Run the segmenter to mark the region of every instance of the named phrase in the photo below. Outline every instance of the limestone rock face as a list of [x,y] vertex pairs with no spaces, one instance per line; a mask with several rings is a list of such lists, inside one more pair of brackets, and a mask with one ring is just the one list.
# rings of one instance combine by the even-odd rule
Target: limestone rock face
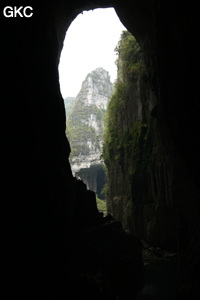
[[97,191],[97,185],[96,180],[99,172],[102,172],[103,166],[103,161],[101,157],[102,149],[103,120],[107,105],[113,91],[113,84],[111,83],[109,74],[107,71],[100,67],[88,74],[82,84],[81,90],[78,94],[73,108],[71,113],[67,119],[67,133],[70,143],[72,151],[70,157],[71,168],[74,176],[81,177],[90,189]]
[[100,109],[104,109],[104,111],[107,107],[108,100],[111,95],[113,90],[113,86],[111,82],[110,83],[110,78],[109,73],[102,68],[100,67],[88,74],[82,85],[82,87],[80,93],[79,93],[77,98],[85,102],[85,104],[89,106],[90,105],[94,104],[95,105]]

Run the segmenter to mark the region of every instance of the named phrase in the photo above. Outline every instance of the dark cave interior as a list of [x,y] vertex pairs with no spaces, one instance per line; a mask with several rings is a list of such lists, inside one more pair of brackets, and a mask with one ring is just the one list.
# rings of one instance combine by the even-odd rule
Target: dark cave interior
[[[141,288],[142,264],[140,236],[128,235],[122,230],[120,222],[113,220],[111,216],[102,220],[94,206],[90,211],[92,219],[81,216],[80,198],[92,199],[94,195],[90,195],[77,186],[72,175],[68,159],[70,147],[65,135],[65,112],[58,79],[58,63],[66,30],[74,18],[83,10],[107,7],[114,7],[122,23],[135,36],[143,51],[151,88],[154,94],[154,108],[152,112],[156,117],[165,155],[170,157],[173,181],[172,194],[172,203],[157,222],[157,227],[171,228],[162,243],[167,246],[171,237],[177,246],[179,271],[183,290],[178,299],[195,299],[199,298],[200,252],[200,180],[199,173],[200,165],[199,120],[198,111],[199,89],[199,45],[196,41],[199,33],[198,3],[150,0],[140,0],[126,1],[112,0],[93,1],[87,0],[70,2],[65,0],[54,0],[37,3],[28,1],[33,8],[33,16],[29,18],[6,18],[1,14],[1,77],[2,99],[1,104],[2,118],[1,193],[2,231],[3,285],[5,289],[5,299],[11,299],[12,295],[19,295],[21,299],[65,299],[71,295],[85,299],[134,299],[137,290]],[[1,12],[6,5],[12,5],[12,1],[0,1]],[[139,293],[136,299],[150,299]],[[13,5],[20,6],[23,1],[16,0]],[[80,226],[79,218],[87,223]],[[155,294],[153,299],[161,299]]]

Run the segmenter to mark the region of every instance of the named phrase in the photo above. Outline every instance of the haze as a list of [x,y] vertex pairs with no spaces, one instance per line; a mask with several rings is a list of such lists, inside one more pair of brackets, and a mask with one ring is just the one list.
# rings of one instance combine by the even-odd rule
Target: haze
[[113,8],[109,8],[105,9],[98,9],[87,11],[85,11],[77,16],[70,26],[66,34],[63,48],[60,59],[59,68],[59,76],[61,93],[63,98],[70,97],[75,97],[78,93],[81,87],[81,85],[87,74],[99,67],[102,67],[108,71],[111,77],[111,81],[114,82],[117,75],[117,68],[115,62],[117,57],[115,51],[114,51],[120,38],[122,31],[126,29],[120,21]]

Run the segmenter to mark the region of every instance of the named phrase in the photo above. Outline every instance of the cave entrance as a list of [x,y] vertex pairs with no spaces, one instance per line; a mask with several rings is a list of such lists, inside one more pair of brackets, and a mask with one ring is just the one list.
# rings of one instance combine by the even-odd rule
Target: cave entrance
[[112,82],[116,81],[117,73],[117,67],[115,63],[116,57],[115,48],[117,45],[123,30],[127,30],[119,19],[113,7],[109,7],[107,8],[99,8],[83,11],[73,20],[66,33],[62,50],[60,57],[59,68],[59,77],[61,93],[64,99],[67,97],[76,97],[81,87],[83,81],[87,74],[98,67],[102,67],[109,72]]
[[84,181],[88,189],[93,190],[96,194],[98,198],[105,200],[105,196],[102,191],[105,184],[105,178],[104,163],[102,157],[103,119],[107,108],[107,104],[113,92],[114,83],[117,77],[116,53],[115,50],[119,41],[122,31],[126,29],[120,21],[114,9],[110,7],[108,8],[100,8],[83,12],[78,15],[71,24],[66,33],[63,49],[61,53],[59,68],[60,89],[64,100],[66,115],[66,134],[70,143],[71,149],[70,161],[72,170],[74,176]]
[[103,189],[106,182],[105,173],[103,164],[98,164],[100,165],[92,165],[88,168],[81,168],[76,172],[75,173],[75,177],[80,178],[82,179],[87,186],[88,189],[95,191],[96,194],[98,198],[105,200],[105,198],[102,192]]

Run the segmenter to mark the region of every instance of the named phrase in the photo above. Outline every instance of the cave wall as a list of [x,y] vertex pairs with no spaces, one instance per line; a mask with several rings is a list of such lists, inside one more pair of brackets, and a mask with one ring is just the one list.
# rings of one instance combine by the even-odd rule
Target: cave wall
[[[1,100],[2,126],[1,169],[2,173],[1,188],[1,199],[2,263],[3,281],[5,281],[6,297],[13,293],[20,294],[23,299],[37,297],[39,289],[43,293],[51,293],[56,280],[61,281],[63,273],[63,263],[66,259],[63,249],[66,245],[66,235],[69,239],[74,225],[71,206],[73,205],[73,180],[68,160],[70,149],[68,142],[65,136],[65,118],[64,105],[59,89],[57,60],[58,46],[54,23],[50,6],[43,2],[37,5],[29,0],[34,10],[33,18],[4,18],[2,14],[3,6],[12,5],[12,1],[1,1],[1,8],[1,79]],[[19,1],[15,1],[13,5],[24,5]]]
[[[2,149],[1,205],[2,211],[3,251],[9,258],[5,273],[9,272],[8,264],[13,269],[12,278],[21,277],[28,284],[27,274],[37,274],[41,285],[45,285],[43,275],[50,279],[57,277],[56,262],[63,259],[62,250],[66,235],[70,235],[75,223],[73,181],[68,159],[70,148],[65,135],[65,117],[63,100],[60,93],[58,79],[58,62],[66,30],[77,14],[87,8],[114,6],[122,22],[137,39],[144,52],[151,85],[156,95],[161,136],[166,148],[173,147],[174,171],[176,178],[174,185],[174,203],[180,223],[178,242],[182,259],[183,269],[187,271],[187,276],[198,286],[196,273],[199,263],[198,257],[200,236],[199,207],[199,172],[200,162],[199,157],[200,147],[198,142],[199,134],[199,122],[197,105],[199,98],[199,45],[196,41],[198,36],[198,3],[166,1],[118,1],[68,1],[61,0],[57,1],[43,1],[38,4],[29,0],[35,12],[32,18],[6,18],[2,15],[3,7],[11,5],[12,1],[1,1],[1,73]],[[27,5],[24,1],[16,1],[12,5]],[[24,271],[20,276],[17,271],[19,268]]]
[[[118,49],[118,75],[114,93],[109,102],[105,125],[103,155],[105,163],[107,167],[108,180],[107,189],[107,202],[108,210],[115,218],[121,222],[126,230],[135,234],[142,240],[152,245],[170,249],[177,250],[177,235],[179,220],[176,208],[176,202],[178,194],[174,199],[174,183],[176,179],[174,172],[175,164],[172,143],[167,135],[167,130],[164,128],[160,128],[159,110],[155,94],[149,82],[147,70],[144,61],[142,51],[135,39],[129,32],[123,32],[120,39]],[[165,133],[165,139],[163,138],[162,133]]]
[[75,173],[75,177],[80,178],[86,185],[88,189],[94,191],[96,194],[100,199],[104,199],[104,196],[102,191],[104,187],[106,181],[105,176],[104,165],[98,164],[100,165],[95,165],[91,166],[88,168],[83,168],[79,170]]

